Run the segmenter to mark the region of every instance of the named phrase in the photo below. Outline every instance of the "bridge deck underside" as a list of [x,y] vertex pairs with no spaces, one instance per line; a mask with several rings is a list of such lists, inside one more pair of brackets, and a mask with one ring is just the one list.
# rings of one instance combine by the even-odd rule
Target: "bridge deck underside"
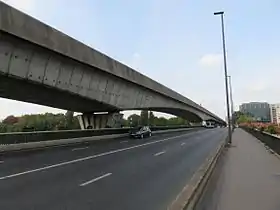
[[60,91],[54,88],[42,85],[40,85],[24,80],[18,79],[14,77],[9,77],[6,75],[0,74],[0,97],[16,100],[37,104],[78,112],[83,112],[83,113],[95,111],[97,112],[110,111],[116,111],[116,108],[107,105],[91,99],[84,98],[79,95],[75,95],[65,91]]
[[[42,85],[39,85],[26,80],[15,78],[17,77],[10,77],[4,74],[0,74],[0,97],[16,100],[37,104],[68,110],[85,113],[96,112],[112,112],[119,111],[119,109],[99,102],[76,95],[70,93],[66,91],[60,91],[54,88]],[[201,121],[201,119],[195,114],[189,111],[171,108],[155,107],[148,107],[149,110],[172,114],[196,122]]]
[[111,112],[123,110],[147,109],[157,111],[173,114],[194,121],[199,121],[209,119],[215,119],[222,122],[221,119],[189,99],[113,59],[42,23],[37,20],[14,9],[5,4],[0,2],[0,75],[0,97],[2,97],[39,104],[79,112],[102,112],[106,111]]

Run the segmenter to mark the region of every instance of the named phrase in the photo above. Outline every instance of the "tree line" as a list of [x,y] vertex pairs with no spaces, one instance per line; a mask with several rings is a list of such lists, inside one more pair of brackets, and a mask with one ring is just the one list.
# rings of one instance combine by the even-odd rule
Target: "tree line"
[[[25,115],[18,117],[11,115],[5,118],[0,124],[0,133],[13,132],[20,132],[43,131],[68,130],[76,129],[80,129],[79,123],[77,117],[73,115],[73,112],[68,111],[64,114],[60,113],[61,114],[54,114],[50,113]],[[172,117],[168,119],[163,117],[156,117],[153,112],[141,111],[141,115],[134,114],[130,115],[127,119],[122,119],[122,127],[133,127],[141,125],[159,126],[180,125],[189,125],[188,121],[178,117]]]
[[16,132],[39,131],[43,131],[64,130],[79,129],[79,123],[77,117],[73,117],[73,112],[66,112],[66,114],[51,114],[53,113],[37,114],[25,115],[18,117],[11,115],[5,118],[0,124],[0,131],[1,133],[10,132]]
[[233,117],[234,121],[238,124],[245,123],[249,123],[253,121],[253,116],[249,113],[244,113],[240,111],[237,111],[233,113]]
[[140,125],[160,126],[182,125],[189,125],[189,122],[186,120],[182,118],[178,117],[172,117],[168,119],[164,117],[156,117],[152,111],[148,111],[144,110],[142,111],[141,111],[140,115],[134,114],[131,115],[125,120],[124,121],[125,126],[134,127]]

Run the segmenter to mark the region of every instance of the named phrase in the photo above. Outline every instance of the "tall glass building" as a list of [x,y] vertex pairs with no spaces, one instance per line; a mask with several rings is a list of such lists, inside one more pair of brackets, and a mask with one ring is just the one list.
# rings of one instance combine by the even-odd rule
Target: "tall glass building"
[[255,121],[264,122],[269,122],[271,121],[270,110],[270,105],[266,102],[251,102],[249,103],[245,103],[241,104],[239,108],[242,113],[248,114],[253,117],[253,118]]
[[280,104],[271,104],[270,106],[270,110],[271,122],[274,123],[280,124]]

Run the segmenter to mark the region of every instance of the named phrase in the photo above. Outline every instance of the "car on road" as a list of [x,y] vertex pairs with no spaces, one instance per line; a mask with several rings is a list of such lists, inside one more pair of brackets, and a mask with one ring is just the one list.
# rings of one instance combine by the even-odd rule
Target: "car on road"
[[131,129],[129,135],[130,133],[130,137],[135,138],[139,138],[143,139],[143,138],[152,136],[152,132],[150,128],[148,127],[150,126],[138,126],[138,127]]
[[204,127],[207,128],[215,128],[216,126],[214,122],[210,122],[208,121],[204,123]]

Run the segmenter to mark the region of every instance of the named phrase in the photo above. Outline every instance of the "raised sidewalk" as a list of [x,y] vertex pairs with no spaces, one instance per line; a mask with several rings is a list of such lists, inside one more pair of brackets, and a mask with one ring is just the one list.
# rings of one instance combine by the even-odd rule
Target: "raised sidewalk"
[[211,179],[199,204],[197,205],[196,210],[276,210],[280,210],[280,159],[271,153],[261,144],[258,141],[255,137],[239,128],[237,128],[233,134],[233,139],[232,146],[225,151],[219,161]]

